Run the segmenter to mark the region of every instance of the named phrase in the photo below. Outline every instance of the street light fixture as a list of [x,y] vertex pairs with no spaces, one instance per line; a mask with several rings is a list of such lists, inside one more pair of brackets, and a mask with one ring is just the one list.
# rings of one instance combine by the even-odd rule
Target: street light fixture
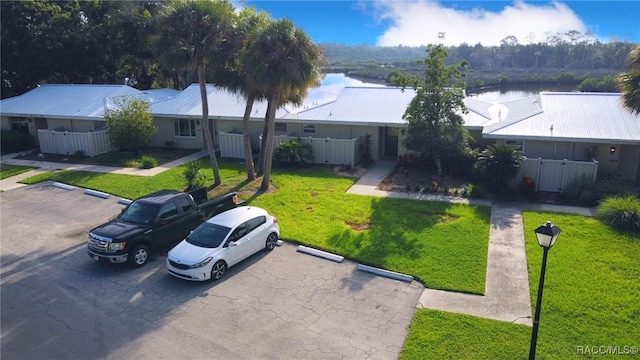
[[541,307],[547,258],[548,252],[551,247],[553,247],[562,229],[552,224],[549,220],[545,224],[534,230],[539,244],[543,249],[543,257],[536,306],[530,347],[529,360],[534,360],[535,357],[539,322]]

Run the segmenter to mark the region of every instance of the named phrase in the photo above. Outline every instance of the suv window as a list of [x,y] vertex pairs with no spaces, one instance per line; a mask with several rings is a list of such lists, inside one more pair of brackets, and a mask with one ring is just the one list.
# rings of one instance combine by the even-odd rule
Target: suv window
[[178,210],[175,204],[176,203],[171,202],[171,203],[164,205],[161,209],[159,213],[159,219],[165,219],[178,215]]
[[254,230],[266,222],[266,216],[260,216],[247,221],[248,227],[247,233],[248,232],[250,232]]
[[187,197],[182,197],[177,200],[178,206],[179,207],[181,208],[183,212],[188,212],[192,209],[192,205],[190,201],[189,201]]

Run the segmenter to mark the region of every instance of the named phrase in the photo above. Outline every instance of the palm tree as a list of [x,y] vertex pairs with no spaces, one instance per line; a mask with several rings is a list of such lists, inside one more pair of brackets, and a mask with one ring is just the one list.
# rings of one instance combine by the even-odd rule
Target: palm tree
[[275,122],[275,113],[278,108],[293,100],[299,102],[304,98],[309,87],[318,83],[320,78],[320,66],[323,60],[323,55],[320,48],[314,44],[303,30],[295,27],[289,19],[282,19],[268,24],[264,30],[248,41],[246,55],[243,60],[249,81],[266,94],[269,104],[266,119],[266,125],[267,133],[262,135],[266,138],[266,145],[263,150],[264,156],[264,171],[261,190],[269,189],[274,142],[273,137]]
[[202,127],[214,175],[214,185],[219,185],[221,181],[208,112],[208,100],[206,84],[206,64],[212,58],[218,62],[232,57],[233,47],[233,41],[227,41],[232,31],[236,12],[232,4],[225,0],[202,0],[190,1],[180,0],[167,5],[159,14],[157,32],[149,38],[150,47],[159,54],[162,61],[165,65],[173,69],[180,69],[196,66],[202,103]]
[[266,95],[260,89],[250,82],[247,75],[250,69],[244,69],[242,59],[247,56],[248,49],[246,47],[251,37],[254,36],[264,29],[271,20],[266,12],[262,11],[258,12],[253,7],[243,8],[238,17],[237,29],[242,48],[238,57],[239,62],[234,73],[234,83],[229,88],[244,95],[247,101],[243,118],[243,138],[247,179],[249,181],[253,181],[256,176],[252,152],[249,125],[249,121],[253,106],[256,100],[266,99]]
[[627,58],[627,62],[626,67],[628,71],[619,75],[617,81],[618,87],[622,94],[623,105],[627,108],[634,114],[640,114],[640,46],[637,46],[632,49]]
[[484,183],[488,186],[490,191],[495,192],[508,187],[509,182],[518,174],[520,168],[520,164],[524,159],[523,155],[512,146],[504,144],[491,144],[488,148],[481,152],[475,165],[474,166],[476,170],[482,178]]

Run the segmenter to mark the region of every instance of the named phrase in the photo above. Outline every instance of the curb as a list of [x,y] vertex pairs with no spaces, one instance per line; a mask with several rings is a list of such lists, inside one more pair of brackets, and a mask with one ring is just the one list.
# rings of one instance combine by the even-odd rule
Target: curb
[[358,264],[357,268],[358,270],[367,272],[397,280],[405,282],[412,282],[414,277],[386,270],[373,267],[361,264]]
[[128,205],[132,203],[132,200],[127,199],[123,198],[120,198],[118,201],[119,204]]
[[89,189],[85,189],[84,195],[85,194],[90,195],[106,199],[111,196],[110,195],[110,194],[94,190]]
[[76,189],[74,188],[76,187],[69,185],[57,182],[54,182],[52,185],[52,186],[63,189],[71,191]]
[[344,260],[344,257],[330,253],[300,245],[299,245],[297,249],[297,251],[311,255],[329,260],[340,263]]

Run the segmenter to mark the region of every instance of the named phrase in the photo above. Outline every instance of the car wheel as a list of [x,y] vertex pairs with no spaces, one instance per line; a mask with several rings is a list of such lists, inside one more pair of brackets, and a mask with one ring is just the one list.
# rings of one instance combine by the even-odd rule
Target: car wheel
[[129,252],[128,256],[128,260],[131,265],[138,268],[143,266],[147,263],[149,256],[149,250],[147,246],[143,245],[138,245]]
[[223,277],[224,273],[226,272],[227,266],[225,262],[221,260],[220,260],[213,265],[211,272],[211,279],[214,280],[218,280]]
[[278,235],[275,233],[270,233],[267,238],[266,240],[265,249],[269,250],[269,251],[274,249],[277,244],[278,239]]

